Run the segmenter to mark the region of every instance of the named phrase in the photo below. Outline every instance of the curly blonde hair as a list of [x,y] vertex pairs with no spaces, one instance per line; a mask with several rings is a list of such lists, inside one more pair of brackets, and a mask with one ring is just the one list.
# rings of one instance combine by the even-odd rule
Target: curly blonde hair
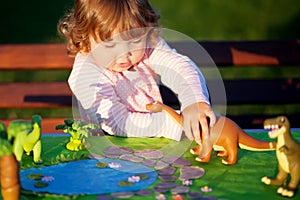
[[80,52],[88,53],[90,50],[90,39],[91,35],[97,42],[98,37],[103,41],[111,37],[114,31],[122,32],[137,28],[150,27],[158,27],[158,21],[160,17],[150,5],[147,0],[75,0],[74,8],[70,13],[66,14],[64,18],[59,21],[58,26],[58,31],[67,38],[67,44],[68,54],[73,56]]

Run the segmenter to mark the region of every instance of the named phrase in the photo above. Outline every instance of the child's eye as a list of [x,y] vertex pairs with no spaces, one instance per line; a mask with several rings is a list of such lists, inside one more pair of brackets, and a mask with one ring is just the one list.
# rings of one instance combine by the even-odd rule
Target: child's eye
[[116,46],[116,43],[108,42],[107,42],[103,45],[107,48],[112,48]]
[[136,44],[141,42],[142,40],[140,37],[139,39],[133,40],[130,42]]

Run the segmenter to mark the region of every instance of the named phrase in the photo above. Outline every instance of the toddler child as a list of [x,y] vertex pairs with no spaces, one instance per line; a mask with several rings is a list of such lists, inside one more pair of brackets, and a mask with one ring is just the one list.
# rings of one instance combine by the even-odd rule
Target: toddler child
[[[195,139],[197,143],[201,144],[201,133],[206,139],[209,135],[209,127],[215,123],[216,117],[210,106],[209,95],[203,75],[195,64],[187,57],[178,53],[172,49],[168,45],[159,35],[160,29],[158,23],[160,17],[149,4],[147,0],[75,0],[74,9],[59,22],[59,30],[66,37],[69,54],[75,56],[73,68],[68,80],[69,85],[78,102],[82,119],[99,124],[104,131],[112,135],[128,137],[164,137],[180,141],[183,132],[190,140]],[[146,109],[146,105],[155,101],[162,102],[158,84],[158,75],[161,82],[177,94],[181,105],[180,109],[183,117],[183,129],[169,116],[165,112],[151,113]]]

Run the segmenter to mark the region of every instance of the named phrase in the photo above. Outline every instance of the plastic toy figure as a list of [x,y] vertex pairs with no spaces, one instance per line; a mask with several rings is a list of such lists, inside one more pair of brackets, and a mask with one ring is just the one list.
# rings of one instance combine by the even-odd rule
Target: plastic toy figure
[[[280,186],[276,191],[283,196],[289,197],[293,197],[298,187],[299,182],[300,178],[300,144],[291,137],[290,130],[290,124],[288,120],[285,116],[280,116],[273,119],[269,119],[265,120],[264,125],[264,129],[270,129],[269,134],[269,138],[277,138],[276,154],[278,162],[278,173],[275,178],[271,178],[266,176],[261,179],[262,182],[268,185],[273,185]],[[285,186],[281,186],[286,183],[288,178],[288,174],[291,177],[290,182]]]
[[[14,154],[13,154],[11,145],[7,140],[2,137],[0,137],[0,177],[1,193],[4,200],[19,200],[20,190],[19,168],[19,165],[16,159]],[[4,124],[0,122],[0,131],[1,133],[5,132],[5,128]]]
[[41,116],[37,115],[33,115],[32,117],[32,121],[19,120],[15,120],[10,123],[9,124],[7,128],[7,133],[8,139],[9,141],[13,141],[13,146],[12,148],[17,160],[21,162],[24,151],[29,155],[31,151],[32,153],[33,151],[33,161],[36,163],[42,163],[41,155],[42,145],[40,138],[41,136],[41,126],[42,120]]
[[[227,159],[223,159],[222,163],[227,165],[231,165],[237,163],[238,147],[243,149],[255,151],[260,151],[275,150],[275,146],[272,142],[268,142],[255,139],[244,132],[242,130],[238,125],[228,118],[220,116],[217,119],[216,124],[210,129],[211,135],[210,139],[210,143],[214,143],[213,141],[217,141],[213,144],[213,148],[218,151],[219,151],[217,155],[220,157],[227,157]],[[164,111],[173,117],[178,124],[182,126],[182,119],[181,115],[171,108],[159,102],[156,102],[151,104],[146,105],[147,109],[153,112],[159,112]],[[197,161],[204,162],[209,162],[212,154],[212,150],[210,150],[206,155],[196,158]],[[199,155],[201,151],[202,145],[198,144],[196,148],[191,149],[191,153],[195,155]],[[219,138],[215,138],[217,134],[221,129],[221,131],[218,137]]]
[[66,133],[67,133],[71,134],[70,141],[67,143],[66,148],[73,151],[78,151],[84,149],[84,138],[88,137],[90,130],[96,130],[99,128],[94,124],[87,124],[80,120],[66,119],[64,120],[65,124],[60,124],[56,126],[56,130],[62,130]]

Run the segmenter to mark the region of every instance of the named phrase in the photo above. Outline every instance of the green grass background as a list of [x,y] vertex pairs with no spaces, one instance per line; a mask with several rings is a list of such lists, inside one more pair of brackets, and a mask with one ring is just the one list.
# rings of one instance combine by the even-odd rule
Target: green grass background
[[[186,1],[174,0],[149,0],[153,7],[160,13],[161,17],[160,23],[162,27],[178,31],[187,35],[196,40],[203,41],[238,40],[276,40],[299,39],[300,33],[300,0],[294,0],[190,0]],[[36,0],[26,1],[17,0],[13,1],[2,1],[0,7],[1,8],[0,17],[1,26],[0,31],[0,44],[21,43],[59,43],[64,42],[64,38],[58,35],[56,27],[58,21],[73,6],[73,0],[56,0],[40,1]],[[258,66],[260,67],[246,68],[247,67],[219,69],[223,79],[285,78],[287,77],[296,78],[300,78],[300,72],[299,67],[289,67],[273,68]],[[68,77],[69,71],[59,71],[53,70],[48,72],[42,71],[35,72],[29,71],[0,71],[0,82],[25,81],[66,81]],[[300,112],[299,105],[291,105],[275,106],[272,105],[268,106],[259,106],[255,108],[251,106],[232,106],[228,107],[227,114],[236,115],[244,113],[259,113],[266,114],[273,113],[280,114]],[[70,116],[70,110],[57,112],[57,110],[46,111],[40,110],[9,110],[0,110],[0,118],[14,118],[27,117],[36,112],[42,113],[43,116],[47,116],[56,117],[58,114],[66,116]]]
[[[177,0],[149,0],[153,7],[160,13],[161,17],[160,23],[164,27],[181,32],[197,40],[250,40],[273,39],[298,39],[300,34],[300,2],[296,0],[191,0],[183,1]],[[1,1],[1,7],[0,18],[1,22],[0,37],[0,43],[21,43],[62,42],[63,40],[57,35],[56,28],[57,21],[73,6],[73,0],[52,0],[42,1],[34,0],[26,1],[16,0],[14,1]]]

